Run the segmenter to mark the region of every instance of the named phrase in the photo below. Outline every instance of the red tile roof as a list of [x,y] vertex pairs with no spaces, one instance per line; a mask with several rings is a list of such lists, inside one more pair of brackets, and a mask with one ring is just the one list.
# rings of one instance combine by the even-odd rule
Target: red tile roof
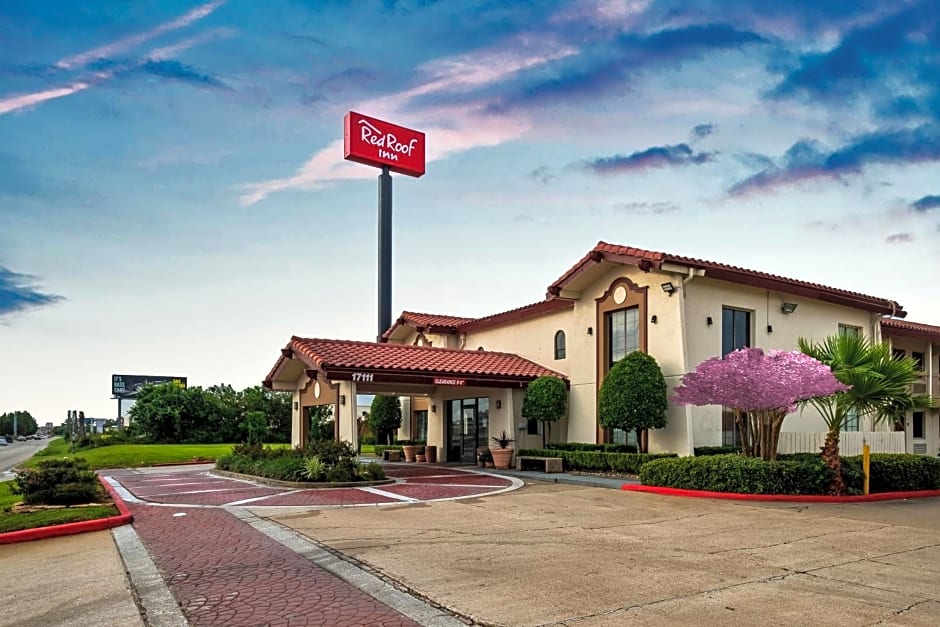
[[704,270],[707,277],[779,291],[895,316],[904,317],[907,312],[895,301],[859,293],[716,262],[613,244],[601,241],[548,288],[549,298],[558,295],[566,284],[593,265],[606,261],[634,265],[645,271],[660,269],[665,262]]
[[397,328],[404,325],[430,332],[451,334],[459,332],[477,331],[502,325],[561,310],[573,308],[575,302],[567,299],[550,299],[479,318],[474,318],[403,311],[399,318],[382,336],[383,340],[387,340]]
[[458,331],[476,331],[530,318],[567,309],[573,309],[575,301],[567,299],[557,298],[542,301],[484,317],[471,320],[458,326]]
[[927,324],[891,318],[886,318],[881,320],[882,332],[886,335],[899,335],[930,338],[934,340],[940,340],[940,326],[931,325]]
[[281,365],[290,358],[290,352],[296,353],[309,367],[320,370],[329,376],[331,371],[355,369],[391,373],[410,373],[440,376],[453,376],[489,378],[517,381],[531,380],[543,375],[556,376],[566,380],[566,376],[514,354],[488,351],[450,349],[433,347],[345,340],[301,338],[294,336],[265,380],[269,382],[274,378]]

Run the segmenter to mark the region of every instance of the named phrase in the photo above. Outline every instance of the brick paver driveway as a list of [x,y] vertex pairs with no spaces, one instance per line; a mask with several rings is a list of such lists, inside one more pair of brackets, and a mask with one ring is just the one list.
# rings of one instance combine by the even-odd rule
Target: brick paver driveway
[[388,466],[386,472],[396,483],[374,487],[309,490],[278,488],[214,475],[208,469],[126,470],[103,473],[113,482],[118,482],[134,516],[134,528],[192,625],[246,626],[251,625],[334,625],[338,626],[417,625],[412,620],[240,520],[228,510],[253,506],[311,509],[413,503],[425,500],[449,500],[505,491],[522,485],[518,480],[438,466]]

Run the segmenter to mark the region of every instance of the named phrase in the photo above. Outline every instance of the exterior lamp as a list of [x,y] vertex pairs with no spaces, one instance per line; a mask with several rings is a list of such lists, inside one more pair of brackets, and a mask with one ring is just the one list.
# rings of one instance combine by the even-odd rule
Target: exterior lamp
[[790,314],[794,313],[798,306],[796,303],[784,302],[781,306],[781,311],[785,314]]
[[662,289],[670,298],[674,294],[677,289],[671,282],[666,282],[661,284]]

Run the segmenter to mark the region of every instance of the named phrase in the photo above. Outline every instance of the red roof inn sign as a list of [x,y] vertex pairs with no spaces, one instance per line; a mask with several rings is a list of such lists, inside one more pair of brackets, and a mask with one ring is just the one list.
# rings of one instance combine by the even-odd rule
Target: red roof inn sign
[[350,111],[344,117],[344,159],[378,167],[387,166],[391,171],[415,177],[419,177],[425,174],[425,137],[424,133]]

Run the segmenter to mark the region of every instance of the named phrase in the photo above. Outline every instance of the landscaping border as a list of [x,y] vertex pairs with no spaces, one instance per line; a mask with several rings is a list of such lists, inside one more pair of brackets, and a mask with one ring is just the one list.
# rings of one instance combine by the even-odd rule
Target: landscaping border
[[254,475],[249,475],[216,469],[212,469],[212,473],[231,478],[265,484],[274,487],[281,487],[307,489],[323,489],[357,487],[368,487],[380,485],[387,485],[395,483],[396,479],[388,479],[373,481],[343,482],[332,483],[326,482],[299,482],[278,480]]
[[659,495],[746,501],[810,502],[823,503],[855,503],[933,497],[940,497],[940,490],[927,490],[900,492],[889,492],[861,495],[834,496],[830,495],[794,495],[772,494],[749,494],[696,490],[634,484],[623,484],[620,490],[650,493]]
[[115,516],[71,523],[66,523],[16,531],[0,533],[0,544],[8,544],[42,539],[108,529],[132,523],[133,517],[126,505],[112,486],[105,481],[102,477],[98,476],[99,481],[109,493],[120,514]]

